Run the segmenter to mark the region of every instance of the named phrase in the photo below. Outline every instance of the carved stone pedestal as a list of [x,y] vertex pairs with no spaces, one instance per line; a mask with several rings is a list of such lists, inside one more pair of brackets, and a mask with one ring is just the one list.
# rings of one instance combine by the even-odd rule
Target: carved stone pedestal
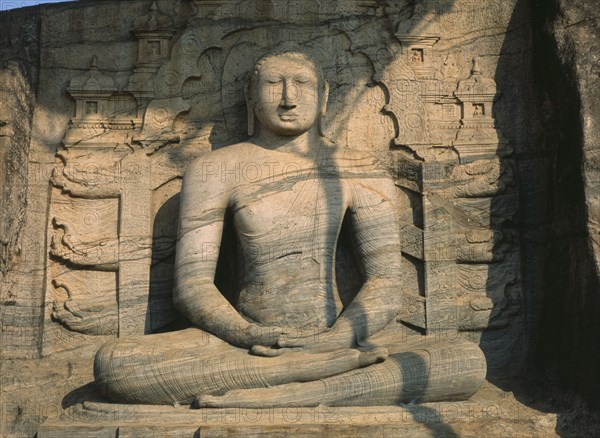
[[244,409],[240,408],[191,410],[187,406],[176,407],[121,405],[98,403],[87,403],[75,407],[59,421],[48,422],[42,425],[38,432],[38,438],[49,438],[71,436],[91,438],[156,437],[225,437],[297,436],[302,437],[326,436],[337,437],[385,437],[390,436],[413,437],[438,437],[513,436],[526,437],[555,436],[556,416],[535,411],[519,403],[507,393],[503,393],[487,383],[482,396],[468,402],[438,403],[384,407],[345,408],[321,406],[310,408]]

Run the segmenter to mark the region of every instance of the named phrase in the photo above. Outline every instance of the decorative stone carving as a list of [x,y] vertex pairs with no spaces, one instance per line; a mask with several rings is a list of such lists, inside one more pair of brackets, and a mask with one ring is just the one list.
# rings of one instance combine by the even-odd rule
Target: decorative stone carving
[[89,72],[85,74],[72,79],[69,86],[68,91],[76,101],[76,112],[72,123],[76,126],[86,122],[91,125],[100,124],[109,117],[108,100],[115,90],[115,83],[112,78],[99,72],[97,64],[97,59],[95,55],[92,60]]
[[[403,276],[394,181],[368,154],[339,149],[322,137],[329,88],[322,71],[309,56],[287,49],[263,56],[250,74],[247,96],[250,140],[204,156],[190,165],[183,182],[176,262],[174,305],[195,326],[187,330],[108,343],[96,354],[95,380],[107,397],[118,402],[160,404],[195,402],[200,407],[222,407],[315,406],[319,404],[363,405],[466,398],[475,391],[485,375],[485,360],[476,346],[464,340],[451,347],[431,340],[399,343],[393,325],[400,312]],[[354,297],[338,296],[335,274],[335,250],[340,230],[346,216],[363,284]],[[216,267],[228,232],[224,225],[229,209],[239,244],[237,266],[240,283],[231,295],[215,286]],[[280,162],[267,177],[261,177],[263,165]],[[179,370],[173,375],[166,371],[174,366]]]
[[[67,88],[76,109],[56,158],[49,220],[44,354],[50,354],[97,337],[120,338],[98,354],[98,379],[114,400],[150,403],[190,402],[195,399],[200,406],[315,404],[315,391],[331,404],[392,404],[398,401],[376,395],[378,391],[394,394],[402,390],[390,377],[417,348],[412,335],[505,329],[520,308],[520,277],[510,274],[519,270],[519,248],[510,223],[517,217],[515,179],[511,160],[496,157],[496,151],[509,151],[496,129],[493,106],[499,94],[493,80],[485,78],[476,64],[469,78],[461,80],[464,55],[437,51],[444,41],[434,16],[418,12],[413,19],[396,15],[388,39],[371,19],[384,11],[377,2],[362,2],[360,16],[354,17],[356,6],[326,5],[306,20],[314,24],[328,15],[349,17],[331,23],[334,35],[301,27],[240,29],[230,14],[239,12],[230,3],[198,1],[196,17],[169,17],[160,2],[152,2],[148,13],[136,20],[132,29],[137,56],[124,71],[108,70],[102,56],[93,60],[89,72],[72,77]],[[379,178],[400,198],[393,207],[395,229],[389,232],[401,240],[395,254],[403,261],[393,279],[403,286],[388,292],[398,299],[387,327],[364,337],[379,349],[370,352],[362,345],[327,346],[345,334],[307,327],[319,313],[313,309],[296,311],[292,301],[278,302],[275,294],[290,278],[313,273],[329,291],[338,287],[341,301],[324,313],[338,314],[340,304],[349,308],[363,284],[352,241],[353,225],[348,218],[336,236],[333,211],[322,214],[312,236],[289,240],[293,231],[300,231],[320,204],[302,193],[305,209],[297,210],[287,231],[261,250],[236,241],[233,215],[223,216],[224,240],[202,249],[208,258],[219,256],[215,282],[222,295],[245,316],[279,328],[283,324],[319,340],[317,348],[285,343],[287,334],[280,333],[280,348],[267,348],[278,342],[275,332],[208,327],[173,294],[181,282],[176,228],[180,199],[186,204],[186,183],[180,196],[183,173],[199,155],[206,165],[202,187],[214,178],[220,190],[229,179],[259,184],[258,171],[276,186],[298,185],[287,180],[292,168],[328,186],[326,201],[337,185],[344,187]],[[320,108],[319,123],[309,127],[322,135],[312,144],[328,144],[322,136],[331,136],[340,146],[311,166],[294,155],[277,169],[270,160],[262,168],[253,149],[249,160],[244,151],[228,156],[226,150],[239,151],[240,144],[217,151],[224,145],[243,140],[248,132],[259,138],[252,99],[246,117],[247,77],[256,58],[281,40],[298,41],[294,46],[310,47],[330,80],[330,100]],[[183,377],[177,381],[187,392],[183,396],[166,393],[153,399],[151,393],[166,382],[154,376],[134,399],[105,374],[107,369],[121,374],[140,365],[124,357],[125,368],[115,369],[106,352],[120,358],[126,342],[160,371],[175,365],[187,377],[198,367],[233,355],[238,361],[231,372],[244,388],[213,388],[215,373],[203,374],[208,386],[195,386]],[[416,391],[407,401],[467,397],[480,379],[482,364],[479,350],[471,343],[459,341],[466,355],[423,339],[423,347],[433,354],[449,354],[448,366],[467,366],[462,393],[459,386],[422,393],[419,383],[430,377],[415,364],[415,375],[403,382]],[[290,264],[265,286],[244,273],[265,256],[264,264],[298,260],[319,234],[339,241],[309,263],[299,275]],[[268,377],[272,371],[264,356],[277,355],[277,366],[285,367],[297,360],[320,364],[311,375],[283,374],[279,381],[247,382],[241,374],[255,372]],[[287,19],[279,2],[267,7],[252,3],[250,13],[261,22]],[[343,384],[338,394],[318,392],[316,380],[349,377],[357,382]],[[385,369],[374,385],[375,395],[355,397],[351,391],[369,391],[357,381]],[[238,292],[245,283],[265,292],[253,311],[250,294]],[[190,350],[201,351],[192,371],[184,367]],[[282,198],[287,190],[268,187],[263,194]],[[248,337],[258,340],[250,360],[245,353],[254,346],[241,341]],[[262,146],[277,142],[286,136],[278,133]],[[394,339],[408,336],[409,340],[399,347]],[[282,321],[271,309],[285,309]],[[366,331],[357,318],[353,330]],[[342,152],[346,146],[366,153]],[[197,345],[195,332],[208,347]],[[334,276],[331,264],[341,268]],[[377,160],[367,152],[380,153]]]
[[[100,72],[95,57],[89,72],[71,80],[68,92],[75,99],[77,110],[63,141],[65,148],[57,154],[59,161],[52,175],[52,184],[61,190],[61,195],[56,194],[54,204],[83,202],[71,198],[87,199],[100,210],[113,197],[120,206],[113,212],[117,215],[106,222],[119,230],[108,235],[87,230],[80,226],[77,234],[70,232],[61,219],[55,220],[50,252],[54,258],[74,269],[84,268],[120,272],[111,292],[97,297],[98,302],[118,300],[118,335],[141,334],[173,321],[173,314],[170,296],[154,293],[148,299],[148,291],[152,268],[152,223],[154,218],[149,215],[154,189],[181,175],[183,171],[180,167],[173,168],[174,160],[169,160],[169,167],[156,165],[157,173],[152,175],[151,155],[158,161],[165,161],[157,151],[180,140],[171,130],[176,115],[190,107],[180,98],[154,99],[163,92],[155,79],[161,66],[168,62],[170,55],[170,41],[175,32],[172,19],[158,10],[157,2],[153,2],[148,13],[135,21],[133,33],[137,39],[138,53],[134,71],[122,91],[114,78]],[[114,334],[113,330],[93,328],[78,331],[85,334],[104,335]],[[68,223],[81,225],[81,218],[74,218]],[[144,322],[148,314],[153,315],[152,319]],[[163,309],[158,316],[155,307]]]
[[138,40],[138,57],[136,65],[138,69],[145,68],[153,68],[155,72],[169,56],[169,48],[170,40],[175,32],[172,28],[174,23],[172,19],[168,16],[159,12],[156,1],[153,1],[149,13],[136,19],[134,25],[134,33]]
[[431,61],[432,48],[441,38],[435,22],[428,23],[427,29],[423,29],[422,17],[415,15],[412,20],[403,20],[399,22],[395,35],[397,39],[401,42],[405,61],[413,70],[417,78],[422,80],[432,78],[435,68]]
[[[508,156],[510,149],[495,125],[493,106],[499,95],[494,81],[482,75],[475,57],[470,78],[459,81],[453,55],[446,55],[438,74],[411,74],[408,66],[415,64],[421,67],[426,58],[434,56],[433,46],[439,39],[434,37],[434,33],[411,34],[409,22],[402,22],[395,35],[411,53],[405,52],[405,67],[398,61],[394,72],[404,71],[404,88],[419,90],[412,99],[420,104],[409,104],[410,109],[389,105],[385,107],[396,116],[403,117],[418,107],[428,118],[427,124],[415,131],[421,139],[413,143],[396,138],[395,144],[407,146],[414,157],[401,159],[397,166],[398,185],[406,191],[410,205],[421,204],[423,211],[418,221],[402,225],[403,235],[411,244],[403,250],[415,259],[415,266],[424,277],[427,314],[427,328],[431,330],[479,330],[486,317],[490,322],[488,327],[499,327],[497,323],[491,323],[489,310],[502,315],[503,325],[518,301],[518,292],[513,292],[512,306],[510,311],[497,299],[488,300],[491,304],[472,306],[460,296],[455,271],[463,264],[480,264],[493,279],[507,262],[511,267],[519,249],[515,239],[506,239],[513,234],[508,224],[516,219],[515,171],[511,160],[496,158]],[[385,76],[381,79],[390,91],[390,102],[401,95],[389,85],[395,83]],[[489,284],[481,284],[475,294],[481,297],[489,293]],[[413,49],[413,44],[421,40],[428,43],[427,53],[424,44]],[[432,20],[430,28],[435,29],[435,20]],[[398,125],[402,126],[402,118],[398,118]]]
[[57,289],[64,289],[68,295],[68,299],[64,301],[55,301],[53,307],[52,318],[59,322],[70,330],[84,334],[93,335],[116,335],[118,326],[117,311],[117,305],[116,300],[105,295],[87,296],[81,297],[82,293],[75,294],[68,285],[53,279],[53,286]]
[[[175,33],[171,17],[161,13],[158,9],[156,1],[152,2],[149,13],[135,20],[133,32],[138,41],[138,54],[134,72],[130,77],[128,84],[125,90],[131,93],[139,101],[138,114],[141,119],[145,113],[147,117],[144,120],[144,131],[152,131],[160,133],[162,126],[161,121],[174,119],[167,114],[161,113],[162,109],[168,107],[164,104],[159,106],[159,111],[148,111],[147,108],[153,98],[160,94],[161,86],[161,78],[157,79],[157,74],[161,66],[167,62],[170,56],[171,39]],[[157,129],[154,124],[160,125]],[[145,137],[150,136],[147,132]]]
[[470,77],[459,82],[455,95],[460,102],[462,108],[461,127],[453,144],[461,156],[461,160],[471,160],[495,154],[505,157],[510,151],[505,140],[500,136],[496,128],[493,116],[493,102],[499,98],[500,93],[497,92],[496,84],[493,79],[484,77],[478,65],[478,59],[474,58]]
[[75,197],[79,197],[91,199],[98,199],[115,198],[119,196],[121,174],[122,170],[119,164],[119,155],[124,155],[110,151],[95,151],[93,152],[70,149],[56,153],[60,161],[53,170],[51,180],[52,184],[63,192]]
[[70,232],[68,225],[54,218],[53,224],[57,232],[53,236],[50,246],[51,250],[51,255],[78,266],[92,267],[102,270],[115,270],[118,265],[118,243],[116,240],[104,239],[88,242],[80,242]]
[[422,85],[417,79],[413,70],[400,58],[394,62],[394,66],[385,72],[381,81],[388,91],[390,101],[384,106],[385,111],[391,113],[397,122],[397,136],[394,140],[394,144],[398,146],[407,145],[413,150],[420,151],[431,144],[429,133],[429,118],[422,97]]
[[136,99],[130,94],[119,91],[114,78],[99,71],[96,55],[92,60],[90,70],[86,73],[72,79],[67,91],[76,100],[75,116],[71,119],[71,123],[63,142],[66,148],[75,147],[108,148],[131,136],[131,132],[140,126],[140,121],[137,116],[138,106]]
[[[41,7],[31,14],[39,43],[22,49],[21,20],[6,20],[11,30],[2,35],[1,59],[16,55],[37,65],[26,65],[36,102],[26,102],[27,115],[16,106],[22,124],[12,122],[12,103],[0,125],[4,147],[23,144],[23,156],[0,156],[9,163],[8,174],[17,176],[4,195],[22,201],[18,228],[9,222],[5,238],[2,297],[2,355],[7,357],[44,356],[64,379],[45,376],[66,385],[53,385],[48,394],[64,404],[98,398],[92,385],[68,392],[91,381],[92,354],[106,341],[143,345],[159,333],[175,348],[190,321],[175,306],[177,231],[184,173],[198,157],[208,159],[247,139],[246,79],[259,55],[291,41],[301,50],[310,50],[324,70],[331,92],[321,131],[342,150],[349,149],[366,161],[364,177],[378,171],[394,184],[401,270],[398,312],[390,323],[395,335],[382,341],[391,364],[395,342],[416,333],[427,339],[468,339],[482,346],[492,378],[522,364],[540,303],[542,273],[566,279],[557,269],[545,269],[544,251],[564,245],[547,246],[548,228],[559,221],[566,232],[584,236],[549,211],[565,206],[543,190],[567,157],[549,149],[563,127],[577,127],[577,111],[561,112],[568,91],[541,93],[542,103],[535,101],[536,87],[548,81],[532,81],[530,65],[531,28],[530,15],[539,13],[511,2],[492,2],[484,8],[470,1],[351,0],[342,2],[289,1],[133,0]],[[233,214],[226,214],[221,245],[210,250],[218,254],[214,283],[230,303],[238,302],[245,249],[237,240]],[[363,284],[352,241],[353,229],[349,216],[340,228],[335,253],[335,280],[343,307],[349,305]],[[163,419],[170,407],[147,407],[86,403],[77,414],[101,419],[98,428],[117,426],[110,413],[126,409]],[[206,169],[209,178],[253,182],[258,174],[256,157],[240,162],[241,153],[232,166],[212,163]],[[260,252],[252,246],[250,254],[274,260],[297,260],[286,245],[273,245]],[[188,359],[156,348],[156,364],[165,358],[173,375],[185,373]],[[227,415],[211,409],[194,413],[179,407],[172,418],[193,422],[205,415]],[[388,406],[374,412],[403,416],[413,409]],[[324,164],[317,171],[331,185],[336,172]],[[249,405],[265,387],[257,385],[243,395]],[[354,166],[338,166],[346,172],[340,184],[354,180]],[[573,252],[551,251],[565,267]],[[137,425],[120,428],[118,434],[144,434]],[[259,168],[265,178],[276,175],[274,163]],[[296,224],[281,240],[294,247]],[[21,124],[24,136],[12,139],[10,128]],[[274,283],[279,286],[294,269],[288,266]],[[575,246],[581,265],[585,266],[584,245]],[[351,371],[356,375],[368,375],[373,364]],[[568,169],[579,169],[576,158],[569,154]],[[31,417],[24,408],[26,421],[8,421],[24,428]],[[410,337],[404,344],[406,353],[416,348]],[[239,370],[255,370],[240,358]],[[561,184],[562,195],[568,198],[570,184]],[[351,419],[362,408],[343,411]],[[583,274],[572,281],[583,282],[593,288]],[[214,340],[203,331],[201,338],[210,344]],[[564,208],[565,218],[578,209]],[[203,402],[226,403],[205,397]]]

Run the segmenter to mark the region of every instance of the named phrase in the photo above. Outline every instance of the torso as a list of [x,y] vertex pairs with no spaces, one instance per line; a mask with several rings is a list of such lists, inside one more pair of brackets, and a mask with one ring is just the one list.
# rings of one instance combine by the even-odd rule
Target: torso
[[[240,163],[243,180],[231,193],[230,206],[233,212],[234,222],[241,248],[243,285],[237,305],[239,311],[261,324],[297,327],[326,327],[332,324],[341,310],[341,306],[335,282],[335,249],[340,228],[347,208],[345,183],[334,172],[327,173],[322,160],[306,159],[294,155],[261,150],[254,154],[252,163]],[[257,169],[262,169],[261,178]]]
[[254,145],[242,144],[226,148],[228,169],[233,171],[226,176],[229,190],[229,207],[233,213],[234,224],[240,245],[242,288],[238,297],[237,308],[243,315],[261,324],[303,328],[325,328],[331,326],[342,309],[335,280],[335,251],[339,234],[347,209],[352,202],[353,168],[364,164],[364,153],[358,159],[347,151],[325,148],[318,158],[305,158],[297,155],[267,150]]

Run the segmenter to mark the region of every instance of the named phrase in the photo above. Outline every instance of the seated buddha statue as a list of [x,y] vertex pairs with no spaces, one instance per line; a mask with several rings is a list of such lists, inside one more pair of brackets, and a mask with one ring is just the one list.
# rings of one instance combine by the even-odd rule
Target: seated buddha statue
[[[397,329],[405,270],[402,262],[397,193],[393,179],[370,154],[337,147],[323,136],[329,86],[319,65],[308,54],[282,49],[263,56],[251,72],[246,93],[250,139],[209,153],[190,163],[183,180],[175,270],[174,306],[192,323],[188,329],[111,341],[97,352],[94,365],[95,380],[100,390],[112,402],[143,404],[190,404],[196,407],[241,407],[314,406],[322,404],[341,406],[384,405],[466,399],[475,393],[485,378],[486,360],[478,346],[459,337],[445,342],[422,336],[402,336]],[[231,216],[238,246],[239,288],[234,299],[227,299],[214,283],[227,213]],[[350,302],[341,299],[336,280],[336,249],[343,222],[348,224],[352,250],[363,284]]]

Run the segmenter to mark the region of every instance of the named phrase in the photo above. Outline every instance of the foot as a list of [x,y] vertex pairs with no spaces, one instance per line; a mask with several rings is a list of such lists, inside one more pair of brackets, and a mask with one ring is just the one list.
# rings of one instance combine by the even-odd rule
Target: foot
[[191,406],[192,409],[197,409],[208,408],[221,407],[222,403],[218,403],[221,397],[217,396],[205,395],[198,395],[192,403]]
[[197,397],[191,407],[198,409],[201,408],[263,408],[286,407],[294,406],[299,407],[312,407],[317,406],[322,403],[324,386],[322,382],[318,381],[314,382],[301,383],[297,382],[265,388],[234,390],[229,391],[223,395],[218,396],[206,395],[201,395]]
[[377,347],[370,350],[361,352],[359,356],[359,363],[361,368],[374,364],[383,362],[388,358],[389,354],[387,349],[383,347]]
[[[267,391],[272,388],[263,388],[259,389],[232,390],[223,395],[217,396],[203,394],[196,397],[191,407],[195,409],[210,408],[224,408],[233,407],[256,408],[269,407],[273,404],[268,401],[263,401],[260,395],[262,391]],[[273,395],[277,398],[283,395],[278,393],[276,388]]]

